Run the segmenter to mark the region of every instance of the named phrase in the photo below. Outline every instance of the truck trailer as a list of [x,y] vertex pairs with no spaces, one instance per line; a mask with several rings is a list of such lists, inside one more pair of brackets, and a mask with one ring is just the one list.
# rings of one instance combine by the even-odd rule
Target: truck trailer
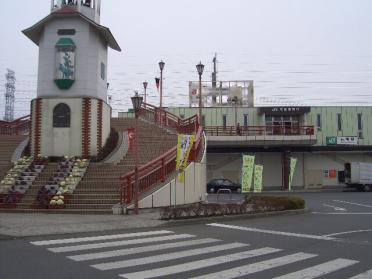
[[348,187],[353,187],[359,190],[360,191],[371,190],[372,188],[372,163],[356,162],[352,162],[350,163],[346,163],[344,172],[345,178],[345,183],[346,183]]

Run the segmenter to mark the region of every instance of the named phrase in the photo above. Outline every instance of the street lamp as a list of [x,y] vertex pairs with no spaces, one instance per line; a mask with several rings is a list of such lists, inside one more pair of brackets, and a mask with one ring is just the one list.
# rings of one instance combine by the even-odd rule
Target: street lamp
[[201,77],[203,73],[204,67],[204,66],[200,61],[196,66],[198,72],[199,78],[199,122],[201,126],[202,124],[202,88]]
[[144,93],[144,103],[147,103],[146,98],[146,92],[148,84],[148,83],[146,80],[144,83],[143,81]]
[[160,111],[162,111],[162,97],[163,81],[163,70],[165,65],[166,64],[162,61],[159,62],[160,74]]
[[135,91],[135,96],[131,97],[132,102],[135,113],[135,179],[134,183],[135,193],[135,214],[139,214],[139,204],[138,206],[139,200],[139,193],[138,164],[138,135],[139,137],[138,128],[138,121],[139,111],[141,107],[143,99],[144,98],[138,95],[138,91]]

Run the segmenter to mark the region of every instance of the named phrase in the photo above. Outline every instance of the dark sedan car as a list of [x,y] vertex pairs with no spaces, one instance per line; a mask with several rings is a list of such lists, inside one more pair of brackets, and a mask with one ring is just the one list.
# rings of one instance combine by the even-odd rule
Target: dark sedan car
[[210,193],[217,193],[219,189],[228,189],[234,192],[240,193],[241,191],[241,184],[232,182],[231,180],[227,179],[213,179],[207,183],[207,192]]

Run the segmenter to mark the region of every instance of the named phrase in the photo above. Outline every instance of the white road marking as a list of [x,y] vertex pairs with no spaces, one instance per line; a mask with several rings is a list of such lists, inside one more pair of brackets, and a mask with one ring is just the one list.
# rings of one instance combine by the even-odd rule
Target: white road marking
[[361,204],[357,203],[350,202],[339,200],[334,200],[332,201],[337,202],[347,204],[355,205],[363,207],[372,208],[372,205]]
[[349,234],[355,233],[366,232],[372,232],[372,229],[367,229],[369,230],[359,230],[349,231],[336,233],[325,235],[323,235],[329,237],[332,236],[340,235]]
[[372,215],[372,212],[312,212],[312,214],[325,215]]
[[91,266],[97,269],[102,270],[109,270],[129,267],[161,262],[177,259],[193,256],[200,255],[227,250],[244,247],[248,246],[248,244],[240,243],[232,243],[228,244],[225,244],[207,247],[195,249],[163,254],[141,258],[104,263],[92,265]]
[[323,204],[323,206],[328,207],[330,207],[337,211],[346,211],[346,209],[344,208],[334,206],[326,204]]
[[269,230],[253,228],[245,227],[230,225],[216,223],[206,224],[209,226],[219,227],[223,228],[240,230],[254,232],[270,234],[285,236],[295,237],[302,238],[306,238],[322,240],[336,240],[336,238],[329,237],[316,235],[303,234],[286,232]]
[[372,269],[370,270],[365,272],[361,274],[359,274],[355,276],[350,278],[351,279],[371,279],[372,277]]
[[285,256],[259,262],[251,264],[245,265],[230,269],[214,273],[204,275],[191,278],[194,279],[224,279],[235,278],[247,275],[266,270],[285,265],[311,258],[318,256],[314,254],[301,253],[297,253]]
[[155,235],[165,234],[169,234],[174,233],[171,231],[161,230],[159,231],[142,232],[136,233],[119,234],[113,235],[107,235],[91,237],[76,238],[60,239],[55,240],[39,241],[31,242],[31,244],[39,246],[53,245],[58,244],[66,244],[77,243],[94,241],[98,241],[114,239],[137,237]]
[[126,240],[111,242],[106,242],[90,244],[71,246],[67,246],[51,248],[48,248],[48,250],[56,253],[77,251],[94,249],[120,246],[137,244],[155,242],[166,241],[178,239],[196,237],[193,235],[185,234],[182,234],[178,235],[173,235],[156,237],[136,239]]
[[252,250],[231,254],[221,256],[207,259],[180,264],[171,266],[143,271],[124,274],[118,276],[129,279],[149,278],[174,274],[207,267],[218,265],[226,263],[254,257],[268,254],[276,252],[281,251],[281,249],[267,247],[264,248]]
[[83,261],[107,258],[121,256],[130,255],[147,252],[164,250],[167,249],[183,247],[197,245],[212,243],[217,242],[222,240],[207,238],[203,239],[184,241],[170,243],[153,245],[140,247],[130,248],[98,253],[93,253],[70,256],[66,257],[75,261]]
[[359,262],[358,261],[339,258],[340,259],[333,260],[308,268],[295,272],[281,276],[273,278],[274,279],[297,279],[299,278],[304,279],[308,279],[317,278],[321,276],[323,276],[327,274],[355,264]]

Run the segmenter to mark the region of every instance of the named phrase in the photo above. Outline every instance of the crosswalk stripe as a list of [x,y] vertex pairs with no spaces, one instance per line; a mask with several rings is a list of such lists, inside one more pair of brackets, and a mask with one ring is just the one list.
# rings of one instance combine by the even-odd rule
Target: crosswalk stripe
[[223,251],[231,249],[249,246],[248,244],[240,243],[232,243],[228,244],[224,244],[201,248],[175,252],[171,253],[163,254],[141,258],[111,262],[99,264],[91,265],[93,267],[100,270],[108,270],[136,266],[160,262],[188,257],[193,256],[206,254],[214,252]]
[[358,261],[340,258],[330,261],[314,266],[295,272],[274,278],[275,279],[295,279],[299,278],[306,279],[318,278],[319,277],[338,270],[355,264],[359,262]]
[[335,240],[336,238],[324,236],[314,235],[295,233],[285,232],[281,231],[277,231],[271,230],[261,229],[246,227],[231,225],[222,224],[216,223],[210,223],[212,224],[207,224],[208,226],[219,227],[223,228],[239,230],[246,231],[262,233],[278,235],[285,236],[303,238],[315,239],[320,240],[325,240],[329,241],[331,240]]
[[372,277],[372,269],[370,270],[369,270],[363,273],[357,275],[349,279],[371,279]]
[[176,242],[172,243],[160,244],[147,246],[116,250],[98,253],[93,253],[70,256],[66,257],[75,261],[83,261],[107,258],[121,256],[130,255],[147,252],[155,251],[159,251],[167,249],[183,247],[196,245],[207,244],[217,242],[222,240],[207,238],[204,239],[192,240]]
[[214,273],[208,274],[201,276],[191,278],[194,279],[219,279],[217,278],[223,279],[234,278],[243,276],[262,271],[281,266],[289,264],[295,262],[300,261],[314,257],[318,256],[314,254],[300,253],[297,253],[277,258],[263,261],[251,264],[245,266],[241,266],[234,268]]
[[31,242],[31,244],[39,246],[53,245],[58,244],[66,244],[77,243],[94,241],[98,241],[114,239],[128,238],[135,237],[148,236],[153,235],[168,234],[173,233],[172,231],[162,230],[158,231],[152,231],[148,232],[132,233],[123,234],[109,235],[97,236],[93,237],[73,238],[61,239],[53,240],[39,241]]
[[234,261],[251,258],[257,256],[264,255],[276,252],[281,251],[281,249],[266,247],[263,248],[252,250],[231,254],[210,258],[202,260],[189,262],[187,263],[181,264],[160,268],[143,271],[124,274],[118,276],[129,279],[149,278],[174,274],[187,271],[208,267]]
[[110,247],[122,246],[129,245],[145,243],[156,242],[171,240],[196,237],[194,235],[186,234],[181,234],[179,235],[174,235],[164,236],[145,238],[125,240],[120,241],[108,242],[89,244],[70,246],[56,247],[52,248],[48,248],[48,250],[57,253],[78,251],[96,249]]

